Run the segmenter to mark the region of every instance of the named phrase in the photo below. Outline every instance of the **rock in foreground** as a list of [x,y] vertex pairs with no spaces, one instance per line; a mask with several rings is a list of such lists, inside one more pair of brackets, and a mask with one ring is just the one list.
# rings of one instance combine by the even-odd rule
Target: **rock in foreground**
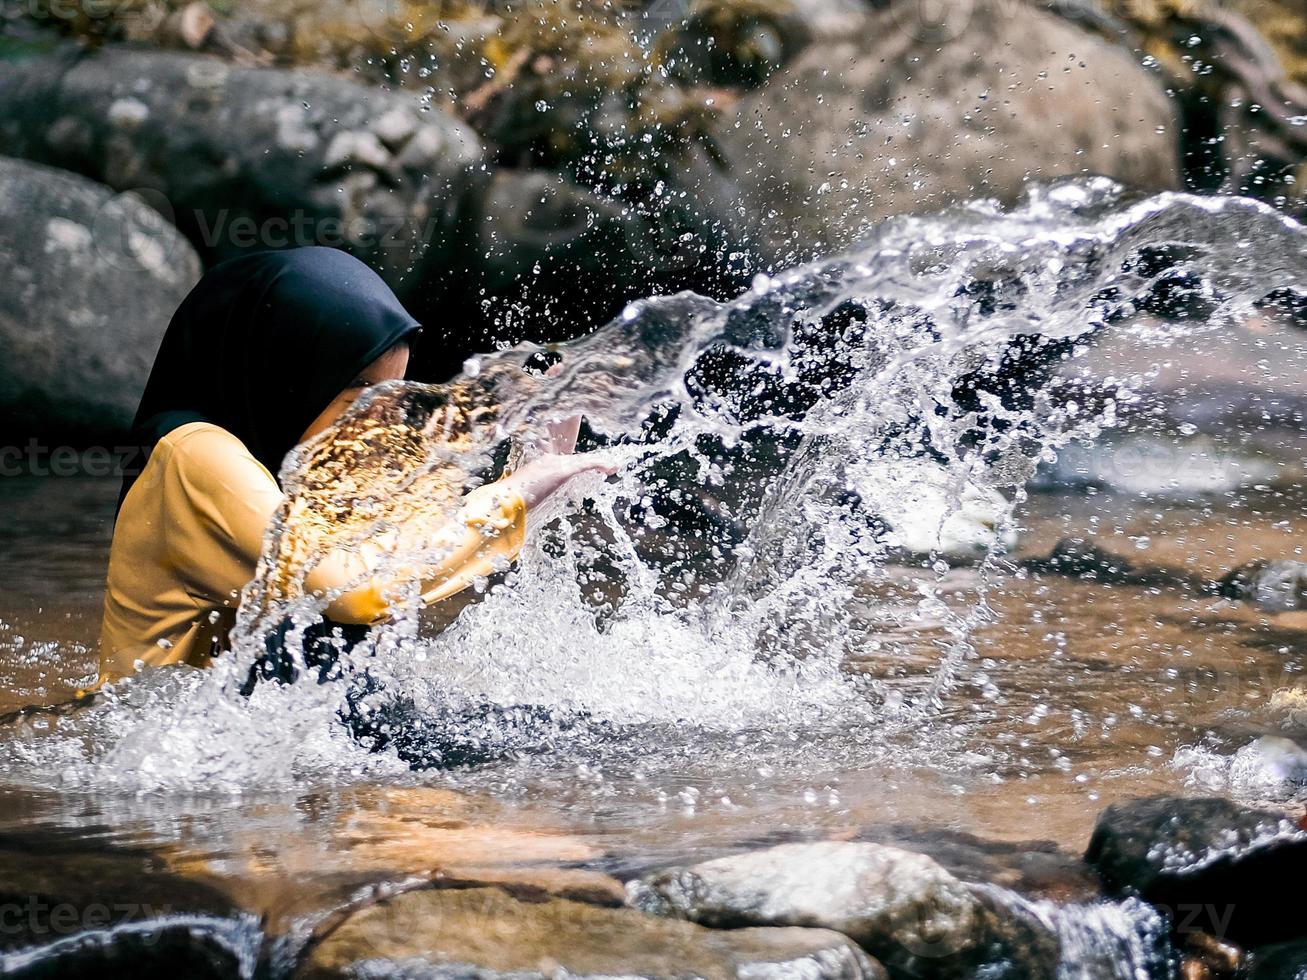
[[139,980],[185,977],[189,980],[221,980],[252,975],[263,938],[257,918],[239,910],[214,882],[177,875],[164,855],[143,849],[90,846],[75,834],[26,831],[0,835],[0,975],[17,980],[52,978],[132,977]]
[[628,885],[628,902],[641,910],[725,928],[748,926],[803,926],[833,929],[848,935],[893,970],[914,977],[947,978],[976,976],[979,970],[992,977],[1042,976],[1056,969],[1057,943],[1031,923],[1005,918],[974,891],[924,855],[872,843],[821,842],[786,845],[654,874]]
[[1286,814],[1268,810],[1247,809],[1225,799],[1153,797],[1112,805],[1100,815],[1085,858],[1099,870],[1108,888],[1137,894],[1169,914],[1176,932],[1203,931],[1217,938],[1248,946],[1287,940],[1303,933],[1301,910],[1269,882],[1298,882],[1307,872],[1307,837]]
[[528,980],[535,978],[662,978],[699,977],[711,980],[784,977],[796,980],[882,980],[887,974],[844,936],[821,929],[749,929],[720,932],[687,923],[649,918],[633,911],[602,908],[561,899],[521,902],[497,887],[412,891],[366,908],[349,917],[312,950],[296,975],[297,980],[321,980],[349,976],[404,976]]
[[120,433],[129,428],[161,337],[174,311],[201,273],[199,259],[184,237],[135,195],[115,195],[110,189],[67,172],[0,157],[0,265],[6,271],[0,285],[0,425],[10,433],[88,439]]

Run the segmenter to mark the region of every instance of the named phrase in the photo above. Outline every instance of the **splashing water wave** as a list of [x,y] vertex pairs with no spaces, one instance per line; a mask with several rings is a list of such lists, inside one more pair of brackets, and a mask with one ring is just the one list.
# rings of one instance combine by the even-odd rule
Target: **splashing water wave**
[[[206,675],[185,670],[125,682],[52,732],[25,722],[8,735],[7,775],[39,783],[240,789],[302,779],[400,773],[390,753],[368,754],[335,721],[349,681],[258,686],[249,698],[236,693],[274,630],[293,636],[319,618],[326,601],[304,595],[304,576],[324,549],[386,540],[394,567],[433,558],[422,532],[452,512],[464,487],[481,480],[506,442],[529,451],[544,420],[584,412],[588,442],[621,467],[615,479],[585,483],[541,516],[520,564],[441,631],[409,595],[399,615],[344,657],[382,689],[438,724],[461,725],[460,705],[512,709],[480,717],[477,738],[502,741],[505,750],[602,756],[606,746],[664,748],[714,738],[768,745],[801,733],[842,747],[877,745],[876,735],[928,725],[970,651],[969,632],[989,615],[983,592],[1012,536],[1011,509],[1036,468],[1073,440],[1090,440],[1116,423],[1142,378],[1116,377],[1080,391],[1052,382],[1051,366],[1076,357],[1100,330],[1128,331],[1140,347],[1161,349],[1205,331],[1236,330],[1248,315],[1298,315],[1307,287],[1307,236],[1300,226],[1252,200],[1165,194],[1140,200],[1104,178],[1037,186],[1012,210],[982,200],[941,214],[892,220],[847,254],[766,279],[728,304],[689,294],[643,300],[591,336],[553,349],[521,348],[481,356],[449,385],[390,384],[375,390],[329,435],[292,454],[282,475],[288,498],[267,540],[257,580],[245,591],[231,653]],[[924,684],[909,688],[870,680],[855,664],[889,654],[888,636],[917,636],[937,662]],[[942,576],[960,560],[979,562],[974,598],[960,611],[942,600]],[[902,583],[905,555],[921,552],[909,599],[889,597]]]

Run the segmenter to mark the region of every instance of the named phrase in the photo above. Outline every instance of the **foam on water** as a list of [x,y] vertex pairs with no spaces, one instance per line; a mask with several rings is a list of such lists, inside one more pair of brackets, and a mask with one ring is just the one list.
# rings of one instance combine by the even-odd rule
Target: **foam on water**
[[[307,779],[343,780],[403,770],[390,754],[368,755],[335,721],[348,682],[260,685],[248,699],[236,692],[275,628],[315,621],[325,602],[304,595],[304,578],[320,550],[391,537],[394,564],[433,558],[424,539],[405,530],[448,514],[508,438],[531,450],[544,420],[582,411],[619,474],[578,488],[543,516],[520,565],[441,633],[409,605],[349,657],[390,692],[439,717],[453,705],[529,706],[563,721],[525,747],[534,753],[600,752],[606,744],[691,745],[708,734],[816,733],[839,753],[874,752],[877,730],[928,723],[970,650],[969,631],[989,614],[983,597],[997,556],[1011,543],[1011,507],[1038,466],[1074,440],[1090,440],[1114,426],[1138,379],[1110,377],[1083,391],[1051,386],[1048,365],[1073,357],[1098,330],[1128,331],[1140,347],[1158,349],[1207,331],[1236,329],[1273,294],[1307,294],[1307,236],[1298,224],[1251,200],[1167,194],[1136,200],[1106,179],[1089,179],[1036,188],[1013,210],[980,201],[942,214],[891,220],[849,254],[757,281],[751,291],[724,305],[691,294],[642,300],[592,336],[556,348],[562,363],[548,375],[522,366],[550,359],[532,348],[485,354],[449,386],[386,385],[362,400],[337,432],[291,456],[282,475],[288,500],[268,538],[257,580],[245,591],[231,653],[205,676],[186,671],[128,681],[50,732],[28,720],[8,736],[6,778],[64,786],[248,789]],[[900,575],[889,563],[907,551],[927,551],[915,608],[941,627],[919,645],[939,659],[930,684],[905,694],[866,680],[849,663],[895,649],[878,641],[903,618],[865,598]],[[959,614],[940,598],[951,560],[981,560],[973,603]]]

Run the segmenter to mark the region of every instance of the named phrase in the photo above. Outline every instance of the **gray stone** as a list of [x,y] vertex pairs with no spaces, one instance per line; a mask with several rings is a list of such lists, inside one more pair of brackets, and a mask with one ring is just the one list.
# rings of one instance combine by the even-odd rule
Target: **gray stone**
[[63,53],[0,63],[0,137],[9,153],[77,172],[122,191],[146,188],[158,194],[166,212],[208,257],[220,259],[245,250],[311,243],[346,248],[370,264],[402,292],[418,277],[408,275],[418,261],[436,261],[450,246],[452,214],[465,187],[466,169],[482,160],[481,144],[470,128],[437,110],[426,108],[416,94],[380,90],[321,73],[243,67],[203,56],[110,46],[74,59]]
[[173,312],[200,275],[200,259],[179,232],[137,195],[120,194],[71,173],[0,157],[0,264],[6,272],[0,287],[0,425],[11,433],[87,439],[124,432],[130,425],[160,340]]
[[[1178,185],[1177,132],[1172,109],[1161,86],[1130,54],[1061,19],[1019,3],[981,0],[963,4],[893,3],[840,40],[815,44],[726,113],[711,132],[725,166],[698,175],[701,193],[716,198],[734,195],[739,229],[764,261],[783,264],[850,246],[871,223],[891,215],[928,210],[981,195],[1014,201],[1027,180],[1097,172],[1143,188],[1170,188]],[[926,9],[943,16],[926,23],[918,19]]]
[[520,901],[497,887],[409,891],[353,913],[312,948],[295,975],[297,980],[326,980],[339,977],[388,977],[541,980],[548,978],[698,978],[720,980],[884,980],[886,972],[844,936],[825,930],[788,928],[717,931],[686,923],[651,918],[630,910],[604,908],[562,899]]
[[993,977],[1039,976],[1057,962],[1057,941],[1030,923],[1006,919],[1002,910],[924,855],[872,843],[822,842],[785,845],[653,874],[628,885],[628,904],[648,912],[725,928],[748,926],[800,926],[832,929],[847,934],[891,969],[912,976],[939,978],[972,976],[982,967]]
[[1259,559],[1234,569],[1221,580],[1220,591],[1226,597],[1248,601],[1269,612],[1283,612],[1307,608],[1307,563],[1294,560],[1271,560]]

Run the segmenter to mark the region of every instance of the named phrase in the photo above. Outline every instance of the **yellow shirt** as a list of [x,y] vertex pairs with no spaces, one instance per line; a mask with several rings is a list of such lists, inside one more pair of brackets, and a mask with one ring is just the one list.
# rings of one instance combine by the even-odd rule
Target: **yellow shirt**
[[[184,424],[158,441],[142,473],[127,494],[117,518],[110,555],[100,646],[100,684],[132,674],[141,667],[182,663],[204,667],[222,647],[233,624],[240,590],[253,579],[265,532],[283,498],[275,479],[232,433],[208,422]],[[423,599],[433,603],[461,591],[476,578],[490,575],[502,561],[517,556],[525,538],[525,504],[520,495],[492,483],[466,495],[447,557],[437,568],[422,569]],[[389,615],[389,583],[368,579],[367,558],[357,554],[333,553],[320,562],[308,576],[307,588],[318,595],[364,580],[329,604],[324,614],[337,622],[371,624]]]

